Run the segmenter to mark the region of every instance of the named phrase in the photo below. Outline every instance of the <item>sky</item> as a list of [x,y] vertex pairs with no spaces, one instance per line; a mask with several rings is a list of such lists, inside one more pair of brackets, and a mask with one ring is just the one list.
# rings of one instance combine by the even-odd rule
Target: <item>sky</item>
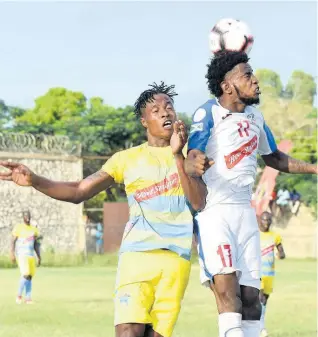
[[293,70],[300,69],[317,77],[317,4],[313,2],[298,1],[286,2],[235,1],[185,2],[154,1],[146,2],[29,2],[0,2],[0,96],[7,104],[30,108],[34,105],[34,99],[46,93],[49,88],[59,86],[65,87],[71,90],[84,92],[86,97],[101,96],[107,104],[117,107],[133,104],[138,95],[151,83],[163,80],[168,84],[175,84],[179,95],[175,100],[177,111],[191,113],[209,97],[205,77],[206,65],[209,61],[208,38],[209,31],[219,19],[227,17],[246,21],[253,33],[255,42],[250,55],[252,68],[269,68],[279,73],[285,85]]

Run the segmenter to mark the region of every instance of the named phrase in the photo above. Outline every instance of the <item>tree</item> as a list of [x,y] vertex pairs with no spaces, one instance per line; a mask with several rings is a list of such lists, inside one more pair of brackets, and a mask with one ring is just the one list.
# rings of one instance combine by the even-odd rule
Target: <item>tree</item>
[[275,72],[271,70],[267,69],[258,69],[255,73],[255,75],[258,79],[261,90],[268,95],[279,96],[281,95],[283,86],[279,75]]
[[35,133],[58,134],[67,134],[73,130],[75,123],[79,122],[86,112],[86,98],[83,93],[71,91],[64,88],[51,88],[45,95],[41,96],[35,100],[35,107],[32,109],[26,110],[22,115],[15,118],[15,126],[17,130],[27,132]]
[[0,100],[0,131],[2,131],[4,130],[6,125],[8,123],[10,116],[9,118],[9,113],[8,108],[4,101],[2,100]]
[[300,70],[295,70],[292,74],[290,78],[286,87],[286,93],[294,100],[312,105],[314,100],[314,96],[316,95],[316,84],[313,76],[304,72]]

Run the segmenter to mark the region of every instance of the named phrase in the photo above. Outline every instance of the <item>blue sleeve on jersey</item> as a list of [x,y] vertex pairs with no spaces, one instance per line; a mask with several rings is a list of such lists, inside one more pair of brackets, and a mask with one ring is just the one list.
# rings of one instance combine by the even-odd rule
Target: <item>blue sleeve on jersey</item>
[[267,123],[264,123],[264,127],[263,127],[265,132],[268,143],[270,148],[272,152],[275,152],[277,150],[277,146],[273,135],[270,129],[266,124]]
[[[193,116],[193,121],[191,126],[189,138],[188,143],[188,151],[195,149],[205,152],[207,144],[211,134],[211,130],[214,124],[212,114],[211,108],[212,106],[211,101],[207,101],[209,102],[205,104],[198,109],[196,111]],[[195,121],[196,112],[200,110],[205,110],[205,116],[201,120]]]

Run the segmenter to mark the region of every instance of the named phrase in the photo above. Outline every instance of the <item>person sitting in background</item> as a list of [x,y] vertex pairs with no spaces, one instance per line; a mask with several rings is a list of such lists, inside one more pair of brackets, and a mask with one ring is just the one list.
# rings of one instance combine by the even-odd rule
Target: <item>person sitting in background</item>
[[282,188],[278,190],[276,203],[278,206],[280,210],[282,216],[284,216],[284,208],[289,205],[288,204],[290,199],[290,194],[286,186],[283,186]]
[[298,211],[300,206],[300,202],[301,196],[294,188],[292,192],[290,195],[290,199],[289,203],[292,214],[296,215]]

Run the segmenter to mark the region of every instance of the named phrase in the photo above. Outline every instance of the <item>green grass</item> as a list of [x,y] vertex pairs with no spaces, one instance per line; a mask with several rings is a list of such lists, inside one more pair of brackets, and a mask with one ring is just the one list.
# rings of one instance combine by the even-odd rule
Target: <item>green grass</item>
[[[34,281],[34,299],[37,303],[32,306],[15,304],[15,296],[19,275],[17,269],[0,269],[0,336],[11,337],[109,337],[114,336],[112,291],[114,286],[115,274],[115,267],[88,267],[58,268],[40,268]],[[312,337],[317,336],[316,323],[317,312],[316,277],[316,261],[287,260],[277,262],[278,273],[276,278],[275,291],[269,302],[267,316],[267,325],[272,337]],[[213,297],[210,291],[200,286],[198,279],[198,266],[194,264],[189,286],[186,293],[181,313],[174,333],[174,337],[217,337],[217,316]]]

